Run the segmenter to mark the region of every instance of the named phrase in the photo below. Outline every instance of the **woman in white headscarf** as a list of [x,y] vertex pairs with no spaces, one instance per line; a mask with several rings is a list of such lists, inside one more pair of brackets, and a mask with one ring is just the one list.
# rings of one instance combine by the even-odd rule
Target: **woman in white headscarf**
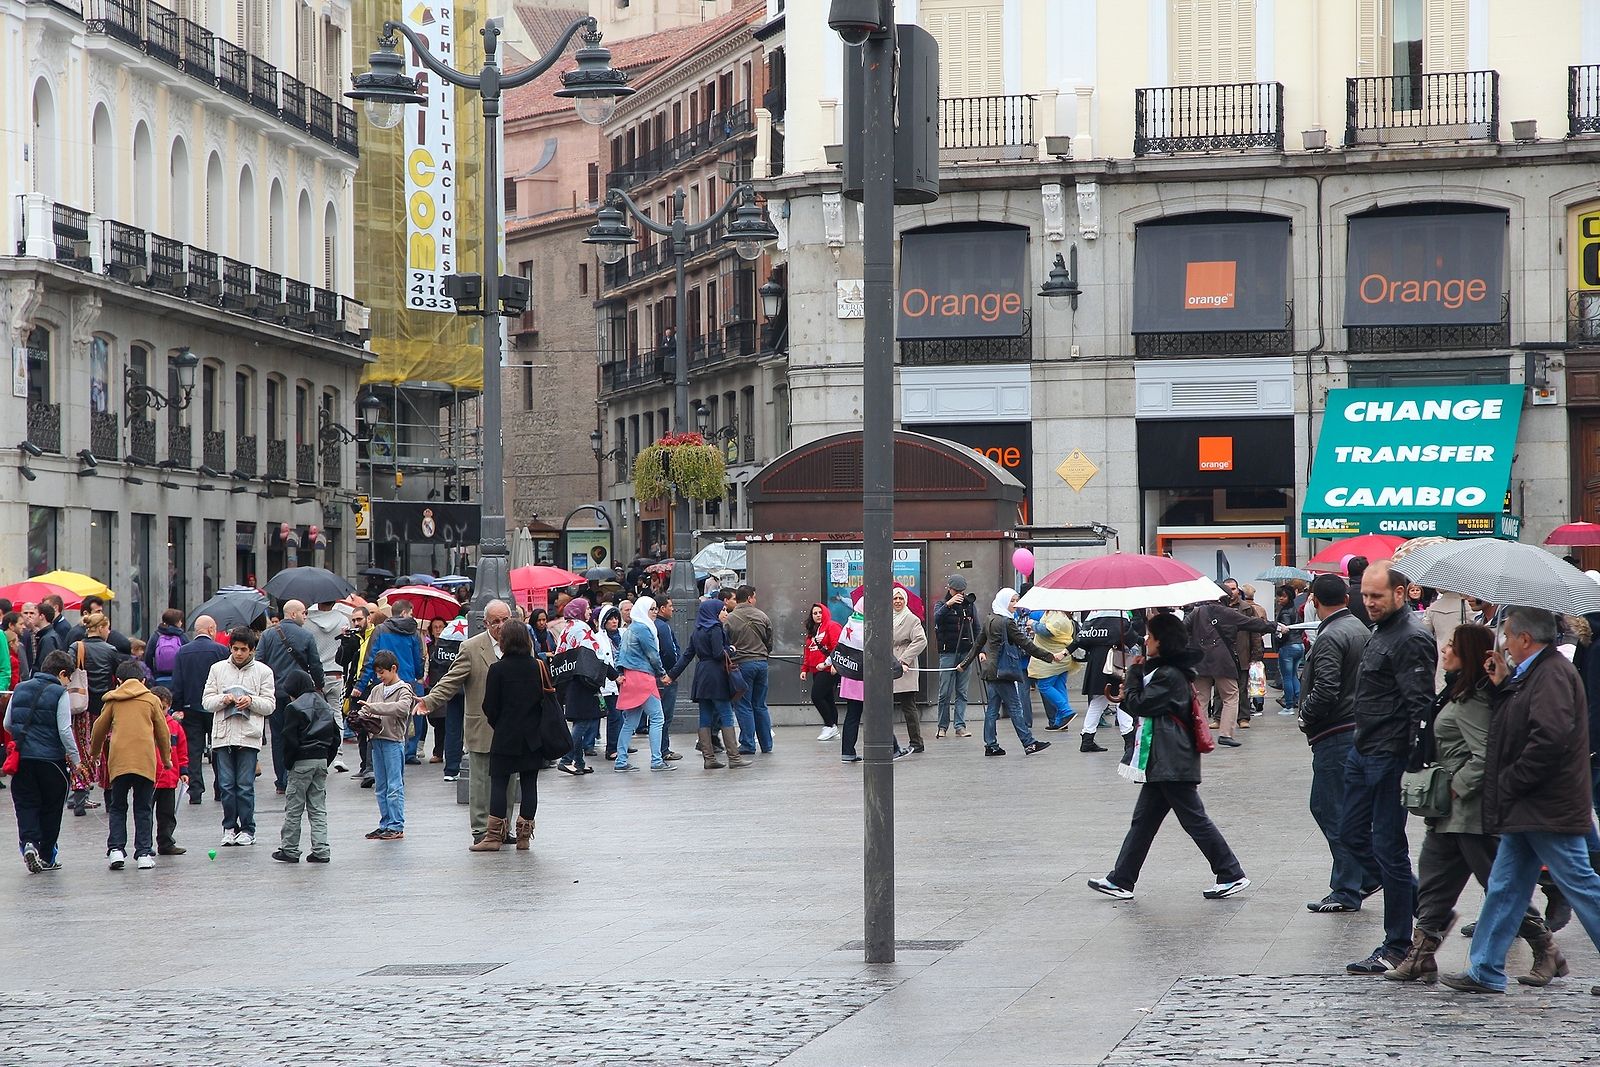
[[653,598],[642,596],[632,604],[629,623],[624,629],[618,664],[622,671],[618,707],[624,716],[615,765],[617,771],[637,770],[628,761],[627,744],[643,716],[648,718],[652,770],[671,770],[673,765],[665,761],[662,745],[664,714],[660,698],[660,685],[671,685],[671,679],[660,658],[658,637],[655,628],[656,606]]
[[[864,610],[868,596],[864,595],[855,603],[853,611],[841,632],[833,653],[833,664],[839,675],[839,693],[846,705],[846,713],[841,736],[841,762],[847,764],[859,763],[863,761],[856,748],[864,706],[864,653],[865,625]],[[891,733],[895,760],[910,753],[910,749],[902,749]]]
[[985,621],[978,641],[956,669],[963,670],[976,658],[980,663],[980,674],[988,689],[984,736],[986,756],[1005,756],[1005,751],[998,743],[996,726],[1001,707],[1005,708],[1025,753],[1032,754],[1049,747],[1049,742],[1035,740],[1024,714],[1021,687],[1026,684],[1027,657],[1058,663],[1065,660],[1066,652],[1048,653],[1030,640],[1015,620],[1014,615],[1018,595],[1014,589],[1002,588],[995,596],[989,618]]
[[897,585],[892,593],[894,635],[893,640],[894,656],[902,668],[893,685],[897,707],[907,725],[910,750],[915,753],[924,752],[924,745],[919,718],[918,698],[919,682],[919,658],[928,645],[926,633],[920,619],[910,610],[907,590]]

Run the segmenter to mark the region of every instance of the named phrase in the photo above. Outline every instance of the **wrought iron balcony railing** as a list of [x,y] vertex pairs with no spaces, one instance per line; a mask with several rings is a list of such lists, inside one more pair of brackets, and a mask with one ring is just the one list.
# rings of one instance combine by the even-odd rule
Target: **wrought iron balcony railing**
[[288,452],[286,440],[269,438],[267,444],[266,479],[276,481],[287,481],[287,460]]
[[1499,121],[1499,75],[1497,70],[1348,78],[1345,145],[1440,141],[1480,140],[1497,141]]
[[1440,351],[1505,348],[1510,346],[1510,294],[1505,292],[1502,296],[1502,312],[1499,322],[1483,324],[1445,324],[1406,326],[1347,326],[1347,349],[1352,352]]
[[255,477],[258,469],[258,438],[254,435],[238,435],[236,441],[234,469],[241,475],[251,478]]
[[27,439],[46,452],[61,453],[61,404],[29,399],[27,406]]
[[304,444],[297,444],[295,468],[296,472],[296,482],[302,485],[310,485],[316,483],[316,466],[317,450],[314,442]]
[[192,467],[192,444],[193,440],[191,427],[174,416],[168,424],[168,461],[172,466],[185,469]]
[[1033,357],[1031,315],[1024,310],[1022,332],[1016,336],[980,338],[948,338],[924,340],[903,340],[899,342],[900,361],[903,366],[930,366],[1017,363],[1030,362]]
[[939,102],[939,144],[941,155],[962,159],[1011,159],[1031,156],[1035,148],[1035,96],[1014,94],[941,98]]
[[1260,148],[1282,150],[1284,145],[1283,85],[1276,82],[1262,82],[1144,88],[1136,90],[1136,117],[1134,154],[1225,151]]
[[228,469],[225,431],[219,430],[204,430],[202,434],[202,460],[204,465],[214,470],[224,472]]
[[1592,346],[1600,344],[1600,291],[1569,291],[1568,296],[1567,323],[1567,340],[1574,345]]
[[1568,67],[1568,104],[1569,136],[1600,133],[1600,63]]
[[117,413],[112,411],[93,411],[90,416],[90,451],[99,460],[116,460],[119,456],[120,425]]
[[128,421],[129,437],[129,458],[147,465],[154,465],[156,461],[156,425],[153,419],[135,416]]

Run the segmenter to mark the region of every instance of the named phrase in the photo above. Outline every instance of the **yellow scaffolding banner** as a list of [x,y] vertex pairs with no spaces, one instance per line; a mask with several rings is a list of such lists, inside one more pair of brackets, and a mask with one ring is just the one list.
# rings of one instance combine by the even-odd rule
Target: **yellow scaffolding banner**
[[[445,275],[474,272],[481,265],[483,121],[478,94],[454,87],[423,68],[410,44],[401,39],[409,68],[429,102],[407,107],[399,127],[384,131],[364,122],[355,191],[356,294],[371,310],[371,350],[378,359],[365,370],[365,382],[431,381],[474,390],[483,389],[482,318],[457,315],[441,289]],[[477,0],[357,0],[353,14],[356,56],[375,46],[385,20],[402,21],[424,39],[435,55],[455,68],[475,72],[483,62],[481,24],[484,14]]]

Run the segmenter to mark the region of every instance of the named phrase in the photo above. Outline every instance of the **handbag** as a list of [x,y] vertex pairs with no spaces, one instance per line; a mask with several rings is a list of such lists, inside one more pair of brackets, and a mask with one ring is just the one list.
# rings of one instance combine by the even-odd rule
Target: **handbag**
[[1213,752],[1216,747],[1216,741],[1210,730],[1205,710],[1201,706],[1197,696],[1191,688],[1190,724],[1197,753],[1204,754]]
[[548,674],[553,685],[559,686],[577,682],[594,692],[599,692],[611,676],[610,670],[594,649],[579,645],[555,654],[551,659],[548,669]]
[[742,674],[733,663],[731,659],[731,654],[725,650],[723,664],[729,678],[731,691],[735,697],[745,694],[749,688]]
[[545,760],[557,760],[570,753],[573,743],[571,732],[556,694],[552,669],[541,661],[540,668],[543,687],[540,703],[539,744],[539,757]]
[[70,674],[67,688],[71,714],[83,714],[89,710],[89,697],[88,678],[85,666],[85,651],[83,643],[79,642],[77,646],[76,668]]
[[20,768],[20,747],[13,743],[8,746],[8,751],[3,763],[0,767],[0,776],[14,776]]
[[1424,818],[1434,818],[1446,816],[1450,812],[1452,799],[1450,789],[1452,776],[1443,764],[1434,764],[1419,770],[1403,772],[1401,780],[1401,795],[1403,806],[1411,813]]
[[1026,667],[1026,657],[1022,650],[1009,639],[1009,626],[1003,621],[1000,625],[1000,633],[1002,641],[996,666],[995,680],[999,682],[1022,682],[1027,680]]

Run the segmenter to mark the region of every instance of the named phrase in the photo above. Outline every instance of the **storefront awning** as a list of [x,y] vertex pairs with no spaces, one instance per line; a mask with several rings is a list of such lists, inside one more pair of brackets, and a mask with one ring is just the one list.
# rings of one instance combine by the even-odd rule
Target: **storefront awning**
[[1499,385],[1432,388],[1348,389],[1330,391],[1316,450],[1312,476],[1302,510],[1302,533],[1308,537],[1334,538],[1364,533],[1387,533],[1405,536],[1495,536],[1515,539],[1520,534],[1520,519],[1507,513],[1507,492],[1522,403],[1522,386]]

